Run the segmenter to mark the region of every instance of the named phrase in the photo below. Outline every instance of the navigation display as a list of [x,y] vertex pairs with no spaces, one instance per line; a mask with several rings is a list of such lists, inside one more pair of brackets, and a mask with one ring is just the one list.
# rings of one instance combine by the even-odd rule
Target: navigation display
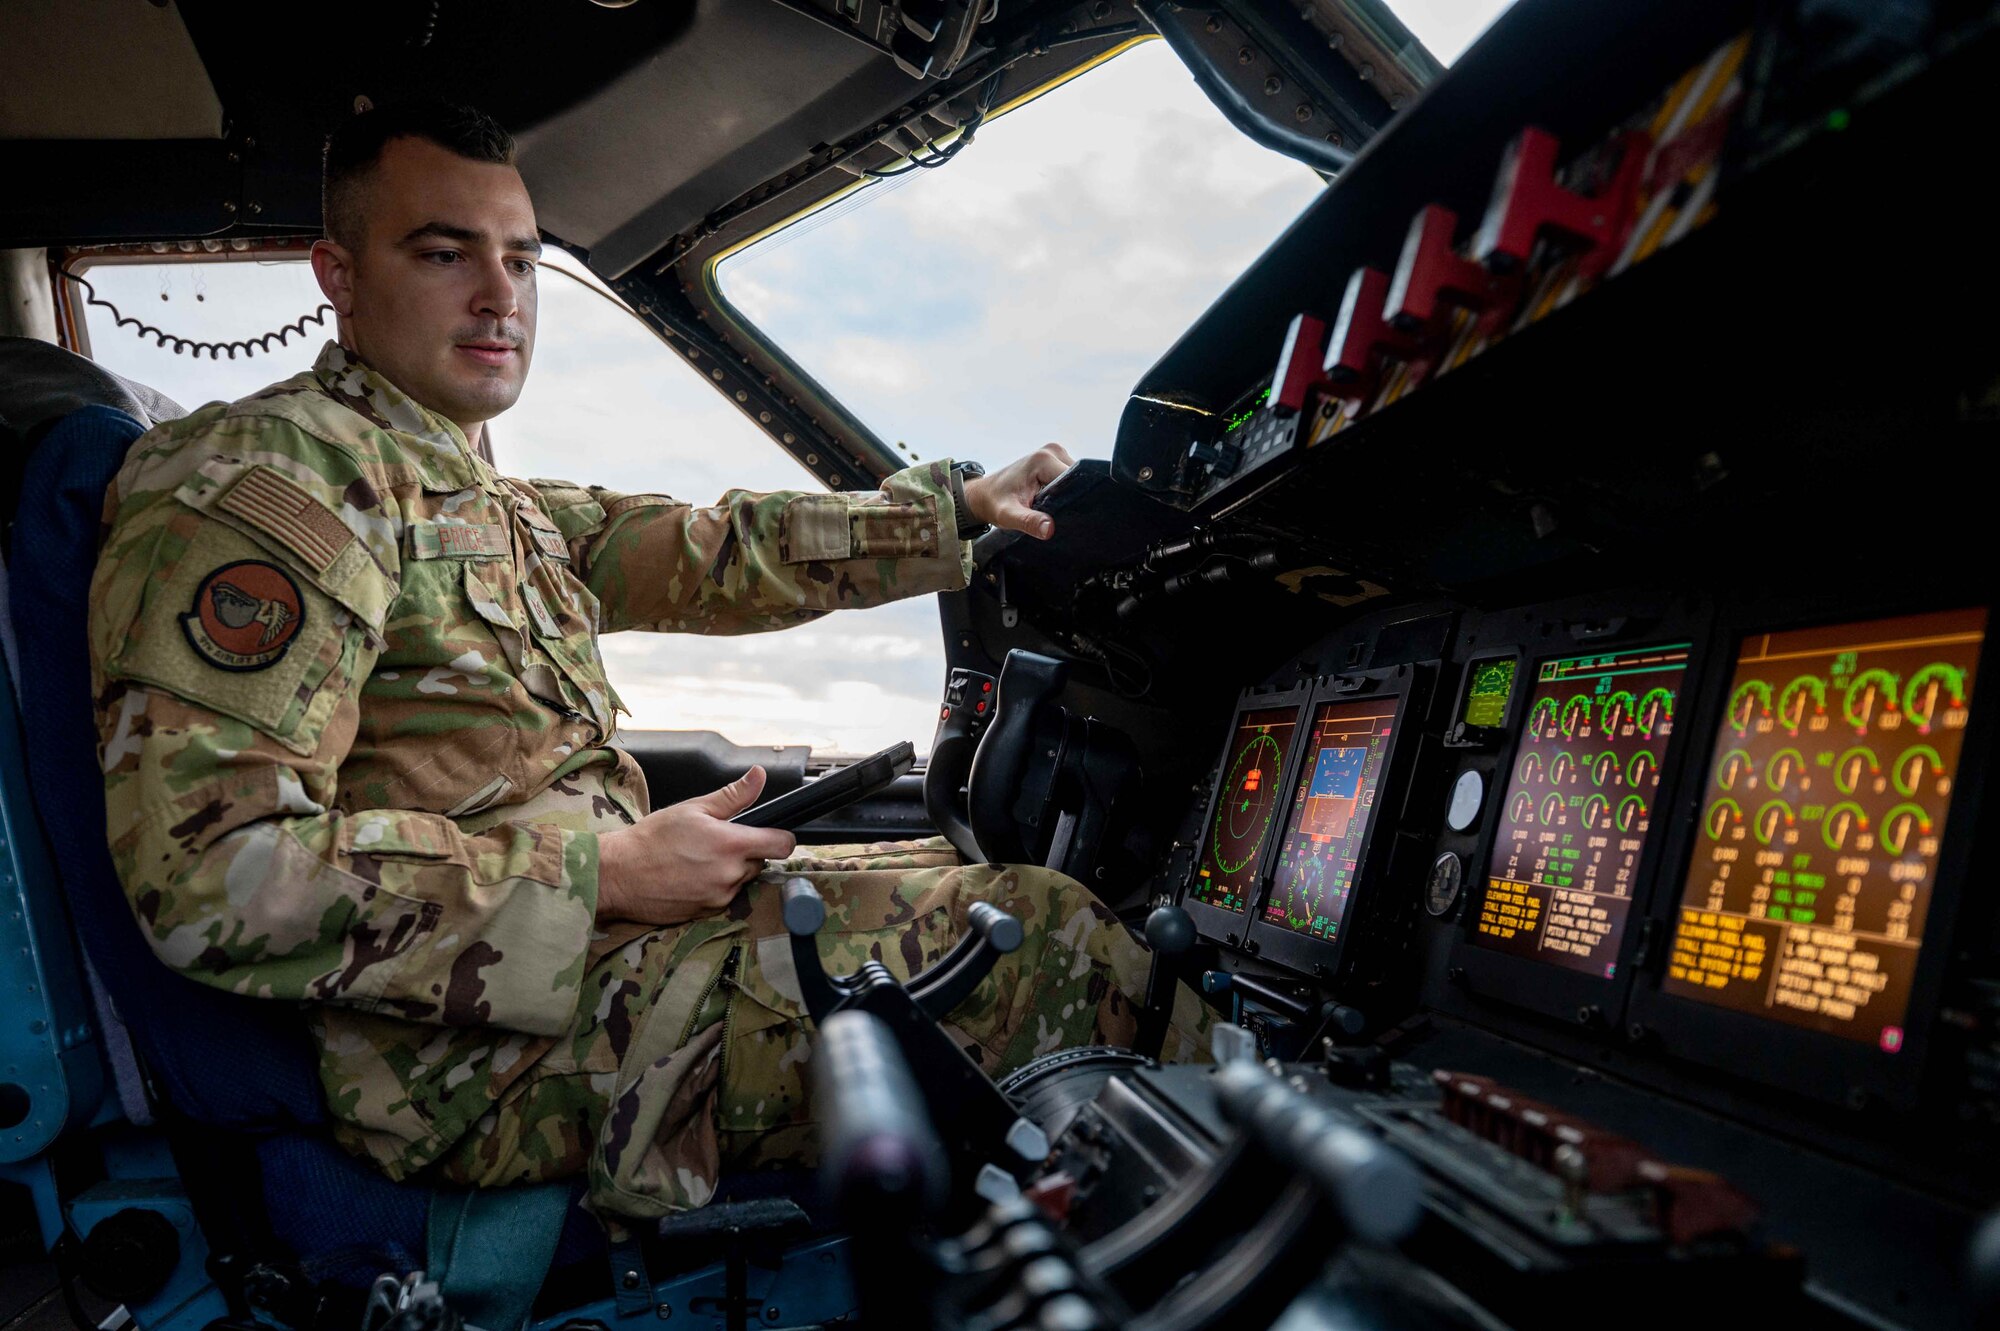
[[1270,891],[1262,911],[1262,920],[1317,939],[1336,938],[1352,891],[1398,711],[1399,699],[1388,697],[1320,704],[1315,710]]
[[1613,653],[1547,660],[1538,664],[1527,716],[1503,801],[1474,938],[1483,947],[1606,978],[1613,977],[1640,859],[1652,826],[1654,796],[1691,644],[1677,643]]
[[1470,679],[1461,720],[1467,726],[1485,729],[1496,729],[1504,725],[1517,671],[1517,662],[1512,656],[1474,662],[1470,668]]
[[1753,636],[1740,646],[1727,712],[1709,757],[1696,849],[1682,890],[1664,988],[1669,993],[1899,1051],[1951,793],[1956,780],[1987,614],[1974,609]]
[[1243,913],[1258,879],[1261,850],[1281,793],[1280,786],[1298,721],[1298,707],[1288,706],[1248,711],[1240,715],[1230,739],[1220,787],[1203,837],[1201,863],[1190,893],[1194,900],[1224,910]]

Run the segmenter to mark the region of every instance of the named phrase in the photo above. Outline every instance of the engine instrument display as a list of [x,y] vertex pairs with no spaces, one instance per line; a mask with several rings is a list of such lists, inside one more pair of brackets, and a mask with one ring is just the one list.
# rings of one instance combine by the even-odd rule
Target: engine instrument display
[[1899,1051],[1951,793],[1956,780],[1987,614],[1975,609],[1758,635],[1740,645],[1726,713],[1710,753],[1695,849],[1680,899],[1664,988],[1669,993]]
[[1470,677],[1461,719],[1465,725],[1482,729],[1496,729],[1504,725],[1519,662],[1511,656],[1474,662],[1470,669]]
[[1338,934],[1353,888],[1398,712],[1399,698],[1378,697],[1325,703],[1316,707],[1271,885],[1261,913],[1264,921],[1316,939],[1333,940]]
[[1613,977],[1639,864],[1653,823],[1653,802],[1691,644],[1675,644],[1541,662],[1502,802],[1473,939],[1484,947],[1607,978]]
[[1258,879],[1261,850],[1282,792],[1279,788],[1298,722],[1297,706],[1247,710],[1239,716],[1228,745],[1220,786],[1203,838],[1200,866],[1190,891],[1194,900],[1227,911],[1243,913]]

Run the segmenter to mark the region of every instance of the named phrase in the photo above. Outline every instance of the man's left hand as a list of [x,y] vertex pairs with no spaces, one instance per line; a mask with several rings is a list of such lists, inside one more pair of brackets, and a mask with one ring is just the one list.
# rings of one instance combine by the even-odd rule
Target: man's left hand
[[1053,534],[1053,521],[1048,515],[1034,510],[1032,505],[1042,488],[1074,464],[1073,458],[1058,444],[1050,443],[994,472],[965,481],[964,494],[973,517],[982,522],[1046,540]]

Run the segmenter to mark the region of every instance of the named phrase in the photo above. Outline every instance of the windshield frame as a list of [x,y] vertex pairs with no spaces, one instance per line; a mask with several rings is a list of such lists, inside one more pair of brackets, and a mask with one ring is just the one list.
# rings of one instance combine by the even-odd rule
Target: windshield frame
[[[689,250],[667,271],[685,274],[683,290],[698,319],[741,355],[743,367],[785,387],[815,424],[847,443],[863,466],[860,476],[800,445],[781,442],[832,490],[868,488],[917,460],[886,443],[833,392],[803,368],[781,345],[725,297],[718,278],[718,267],[730,257],[881,182],[859,177],[781,219],[760,221],[747,217],[725,226]],[[1047,79],[1009,97],[984,117],[988,124],[1145,42],[1159,40],[1157,33],[1118,34],[1106,48],[1066,66]],[[939,147],[957,141],[955,133],[939,139]]]

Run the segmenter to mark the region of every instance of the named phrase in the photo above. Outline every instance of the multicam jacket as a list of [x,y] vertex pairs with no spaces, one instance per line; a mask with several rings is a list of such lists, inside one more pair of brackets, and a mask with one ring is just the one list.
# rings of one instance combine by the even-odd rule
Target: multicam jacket
[[437,1156],[476,1114],[428,1112],[455,1089],[494,1098],[575,1014],[585,968],[632,933],[595,926],[597,830],[627,825],[649,808],[643,775],[610,741],[620,704],[606,677],[596,635],[623,629],[736,633],[782,628],[827,612],[964,586],[970,550],[957,536],[946,462],[910,467],[868,494],[730,492],[712,508],[555,482],[504,479],[468,448],[461,432],[330,343],[309,373],[161,426],[135,443],[107,498],[108,533],[92,587],[92,652],[113,854],[137,917],[161,958],[184,973],[231,992],[306,1003],[331,1108],[377,1157],[405,1172]]

